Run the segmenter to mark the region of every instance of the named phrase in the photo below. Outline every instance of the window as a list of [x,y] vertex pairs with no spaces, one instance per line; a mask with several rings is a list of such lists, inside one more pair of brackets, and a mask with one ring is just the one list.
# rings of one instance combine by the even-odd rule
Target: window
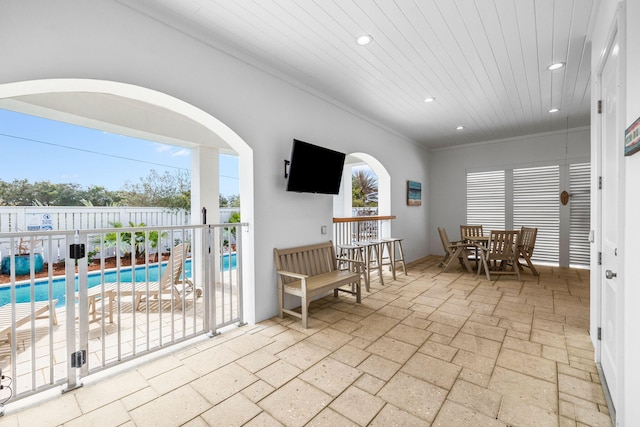
[[[490,229],[518,229],[524,226],[538,228],[535,250],[532,257],[534,261],[558,265],[561,259],[572,266],[590,266],[590,246],[588,240],[590,225],[590,163],[577,163],[566,166],[555,165],[481,172],[467,172],[467,224],[483,226],[487,234]],[[563,207],[560,202],[561,179],[566,175],[570,194],[569,206]],[[560,235],[567,236],[561,244]]]
[[590,227],[590,163],[583,163],[581,164],[571,164],[569,172],[570,180],[570,199],[569,203],[570,211],[570,252],[569,257],[571,266],[590,266],[590,244],[588,238]]
[[482,225],[486,230],[495,229],[505,229],[505,171],[488,171],[490,172],[467,173],[467,224],[474,225]]
[[517,169],[513,169],[513,219],[514,229],[519,229],[523,226],[539,228],[532,260],[558,264],[559,258],[560,210],[559,196],[560,192],[559,183],[559,165]]

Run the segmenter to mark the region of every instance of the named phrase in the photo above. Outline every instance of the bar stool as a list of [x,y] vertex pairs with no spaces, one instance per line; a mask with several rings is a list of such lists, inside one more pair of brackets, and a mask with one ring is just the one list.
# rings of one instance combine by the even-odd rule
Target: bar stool
[[[341,262],[340,259],[351,259],[364,262],[364,256],[363,254],[364,248],[361,246],[353,244],[352,245],[346,244],[337,245],[337,256],[339,264],[337,268],[342,269],[344,262]],[[365,281],[365,287],[368,292],[369,290],[369,279],[367,275],[363,274]]]
[[382,248],[383,242],[379,240],[364,240],[355,242],[356,245],[363,247],[364,251],[365,273],[365,282],[367,290],[369,292],[370,275],[371,269],[377,269],[379,278],[381,284],[384,285],[384,282],[382,274]]
[[383,257],[383,260],[388,259],[388,263],[383,263],[384,265],[389,264],[392,274],[394,281],[396,278],[396,263],[400,262],[402,266],[404,274],[407,275],[406,267],[402,245],[402,238],[396,238],[391,237],[387,238],[383,238],[382,241],[387,251],[387,257]]

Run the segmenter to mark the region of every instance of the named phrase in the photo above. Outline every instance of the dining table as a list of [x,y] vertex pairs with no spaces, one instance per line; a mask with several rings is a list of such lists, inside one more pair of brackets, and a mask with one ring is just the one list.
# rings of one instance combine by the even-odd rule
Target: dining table
[[483,235],[477,236],[479,235],[465,235],[463,238],[464,241],[469,243],[473,248],[474,254],[474,259],[476,264],[476,268],[479,267],[481,256],[481,254],[477,251],[482,250],[478,247],[482,247],[486,248],[488,246],[490,237]]
[[470,243],[480,244],[486,247],[489,241],[490,237],[488,236],[472,236],[464,235],[464,240],[469,242]]

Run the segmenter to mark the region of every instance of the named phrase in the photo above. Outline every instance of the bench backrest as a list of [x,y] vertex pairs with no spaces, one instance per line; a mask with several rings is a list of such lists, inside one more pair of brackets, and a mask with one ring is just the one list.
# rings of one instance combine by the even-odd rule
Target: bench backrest
[[[274,248],[274,258],[276,270],[286,271],[313,276],[336,270],[335,251],[332,241],[318,244],[282,249]],[[278,276],[283,279],[283,283],[287,283],[297,280],[296,278]]]

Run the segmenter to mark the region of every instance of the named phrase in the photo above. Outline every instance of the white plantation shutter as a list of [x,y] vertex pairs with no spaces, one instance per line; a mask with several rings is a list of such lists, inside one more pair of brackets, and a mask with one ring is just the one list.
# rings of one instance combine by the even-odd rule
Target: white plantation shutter
[[590,163],[570,164],[569,174],[570,198],[569,204],[570,210],[570,252],[569,257],[571,266],[590,266],[590,245],[588,239],[590,227]]
[[[513,229],[519,229],[523,226],[539,228],[533,258],[534,262],[540,262],[558,265],[560,258],[560,165],[481,172],[467,172],[467,224],[476,225],[483,225],[486,234],[493,229],[505,229],[506,224],[513,224]],[[590,245],[588,241],[590,226],[590,163],[580,163],[567,166],[569,175],[569,191],[571,195],[569,205],[569,223],[561,226],[569,228],[569,262],[571,266],[590,266]],[[513,191],[512,198],[505,189],[512,186]],[[511,218],[511,210],[506,207],[513,207]]]
[[505,229],[505,170],[483,172],[467,173],[467,224],[472,225],[482,225],[486,235],[490,229]]
[[559,184],[559,165],[551,166],[513,169],[513,220],[514,228],[519,230],[522,226],[539,228],[532,259],[534,262],[559,263],[559,239],[560,217]]

